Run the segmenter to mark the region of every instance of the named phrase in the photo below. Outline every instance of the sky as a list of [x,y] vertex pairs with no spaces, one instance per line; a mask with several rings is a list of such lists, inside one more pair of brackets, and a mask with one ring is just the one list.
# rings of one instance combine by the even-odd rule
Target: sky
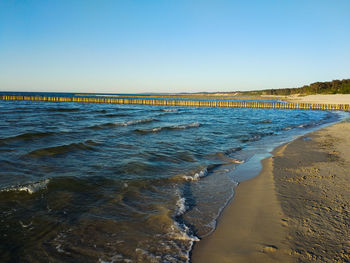
[[71,0],[0,0],[0,91],[27,91],[116,93],[228,91],[299,87],[317,81],[350,78],[350,0],[246,0],[238,1],[214,0]]

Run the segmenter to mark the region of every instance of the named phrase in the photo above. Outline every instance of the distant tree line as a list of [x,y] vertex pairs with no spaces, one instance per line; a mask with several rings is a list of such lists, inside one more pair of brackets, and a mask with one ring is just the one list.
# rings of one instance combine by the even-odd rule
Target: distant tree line
[[297,88],[272,89],[263,90],[257,91],[243,92],[244,94],[255,95],[287,95],[300,94],[304,95],[321,94],[350,94],[350,79],[344,79],[342,80],[335,80],[327,82],[317,82]]

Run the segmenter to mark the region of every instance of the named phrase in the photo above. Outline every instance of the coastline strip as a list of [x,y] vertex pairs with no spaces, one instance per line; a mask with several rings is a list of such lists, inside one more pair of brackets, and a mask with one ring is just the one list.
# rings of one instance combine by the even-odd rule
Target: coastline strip
[[350,182],[350,122],[341,122],[301,137],[274,150],[273,156],[262,161],[263,169],[257,177],[242,183],[237,187],[234,199],[225,209],[218,221],[218,227],[213,233],[196,244],[192,253],[192,262],[221,262],[225,263],[256,262],[350,262],[350,193],[348,189]]
[[253,108],[276,109],[292,109],[315,110],[327,110],[350,111],[350,104],[330,104],[296,103],[274,102],[267,102],[235,101],[223,101],[215,100],[217,101],[207,100],[181,100],[159,99],[139,99],[117,98],[99,98],[91,97],[87,98],[81,97],[56,97],[34,96],[10,96],[4,95],[0,96],[0,100],[8,100],[31,101],[63,102],[99,103],[129,104],[146,105],[177,106],[202,107],[217,107],[240,108]]
[[[136,98],[152,98],[173,99],[209,99],[230,100],[265,100],[267,99],[261,96],[249,96],[227,95],[185,95],[181,94],[175,95],[134,95],[122,94],[124,95],[118,94],[75,94],[75,96],[86,97],[105,97]],[[284,96],[276,96],[272,99],[277,100],[284,98],[282,97]]]

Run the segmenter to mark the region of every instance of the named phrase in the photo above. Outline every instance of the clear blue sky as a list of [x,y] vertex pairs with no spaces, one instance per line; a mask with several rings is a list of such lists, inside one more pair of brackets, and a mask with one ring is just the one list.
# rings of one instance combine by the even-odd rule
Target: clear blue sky
[[221,0],[113,0],[108,1],[98,0],[0,0],[0,90],[17,91],[112,92],[117,93],[158,92],[227,91],[295,87],[317,81],[350,78],[350,0],[268,0],[227,1]]

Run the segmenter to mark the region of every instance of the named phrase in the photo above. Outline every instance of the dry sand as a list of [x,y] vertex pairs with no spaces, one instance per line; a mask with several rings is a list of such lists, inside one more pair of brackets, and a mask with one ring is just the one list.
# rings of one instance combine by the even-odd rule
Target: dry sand
[[193,250],[192,259],[194,263],[257,262],[350,262],[350,123],[342,122],[302,137],[275,150],[272,157],[263,160],[263,169],[257,177],[242,183],[238,187],[234,199],[219,219],[218,226],[214,233],[200,241]]
[[299,103],[306,103],[327,104],[350,104],[350,94],[336,94],[324,95],[319,94],[319,95],[298,96],[287,96],[286,99],[287,101]]

